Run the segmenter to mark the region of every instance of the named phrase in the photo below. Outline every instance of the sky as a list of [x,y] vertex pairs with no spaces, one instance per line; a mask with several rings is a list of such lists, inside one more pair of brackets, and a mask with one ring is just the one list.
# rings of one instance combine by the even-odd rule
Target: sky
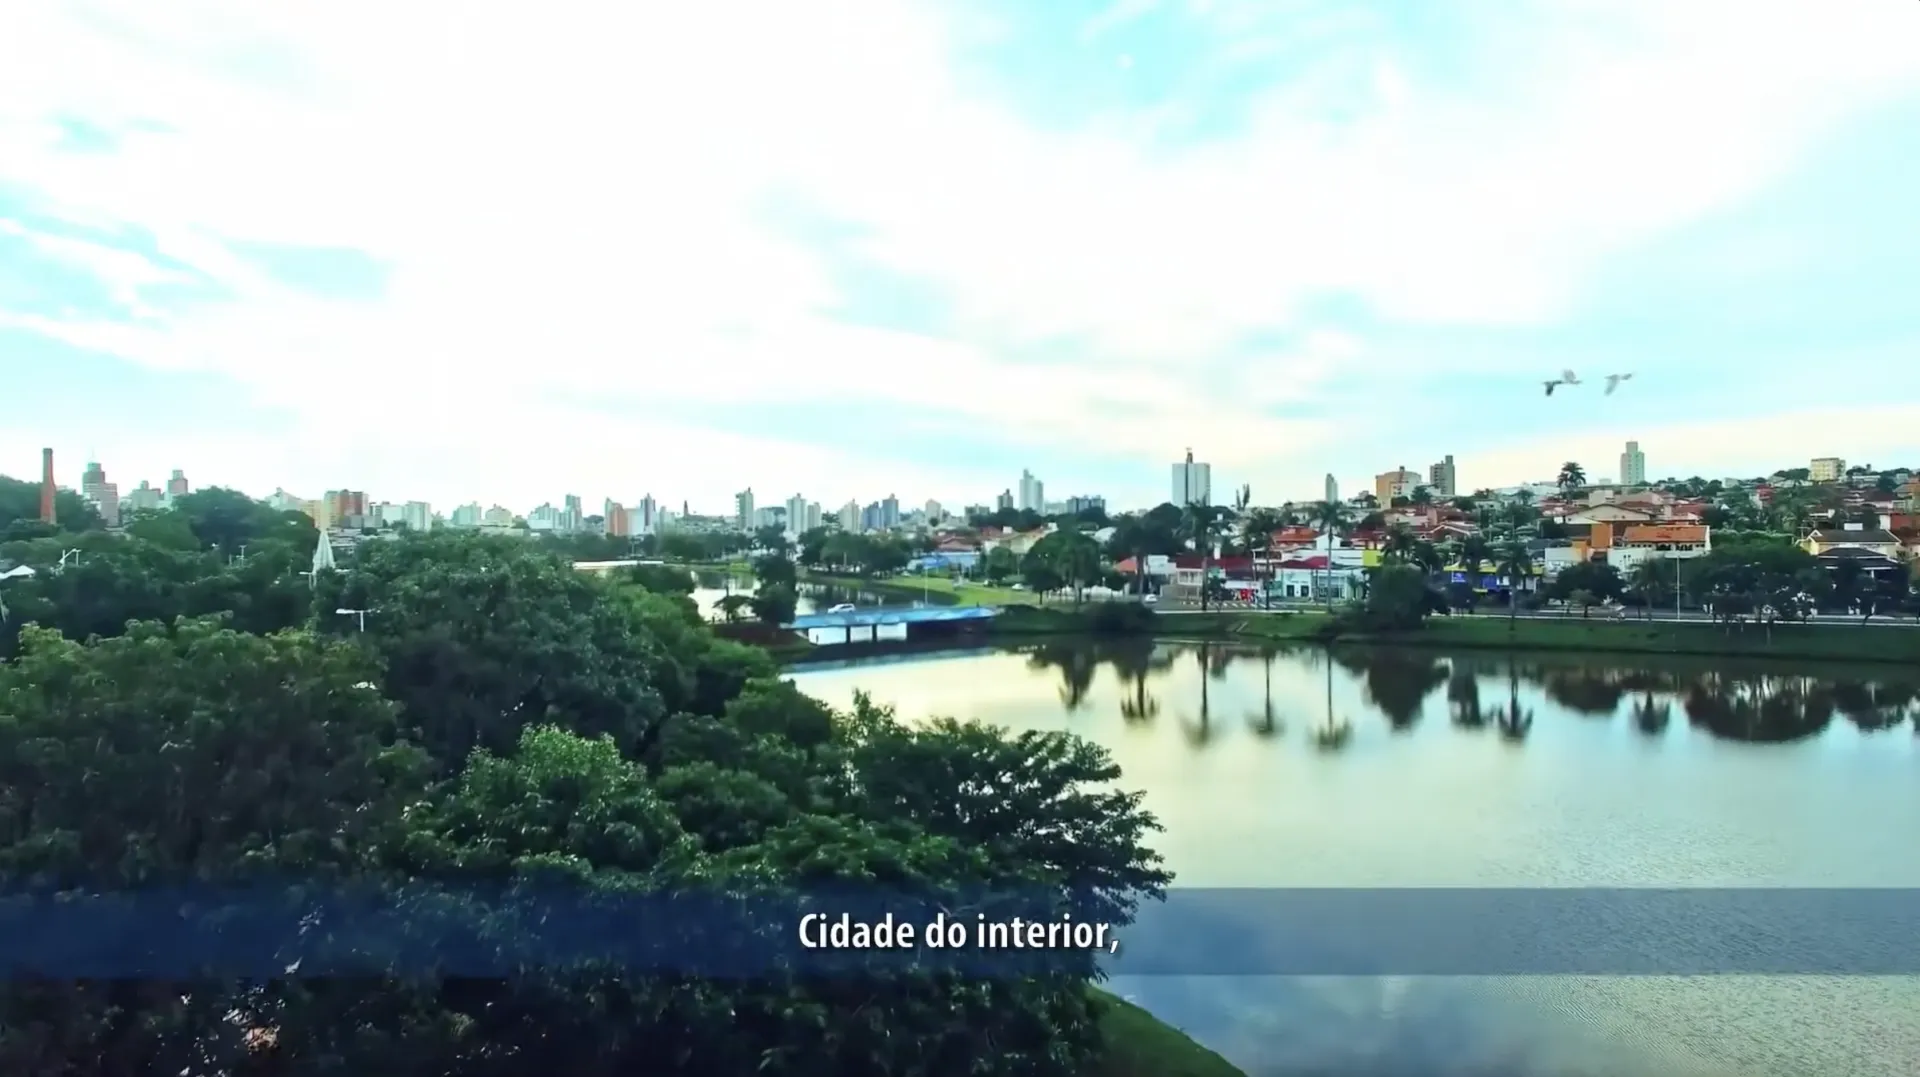
[[[447,4],[52,1],[10,9],[0,41],[0,474],[36,475],[41,446],[54,446],[64,485],[96,458],[123,490],[181,468],[195,484],[312,496],[345,487],[382,499],[529,506],[568,494],[730,511],[736,489],[778,499],[988,502],[1030,468],[1054,499],[1095,492],[1124,507],[1167,499],[1170,464],[1188,449],[1212,465],[1216,498],[1245,483],[1259,504],[1318,497],[1329,472],[1351,493],[1377,472],[1454,456],[1463,489],[1551,478],[1570,459],[1594,478],[1617,476],[1623,441],[1639,441],[1651,475],[1758,475],[1826,454],[1884,467],[1920,465],[1919,320],[1920,4],[1878,0],[1407,0],[843,0],[620,4],[613,0]],[[1545,396],[1541,382],[1565,368],[1588,383]],[[1611,397],[1593,382],[1633,373]]]

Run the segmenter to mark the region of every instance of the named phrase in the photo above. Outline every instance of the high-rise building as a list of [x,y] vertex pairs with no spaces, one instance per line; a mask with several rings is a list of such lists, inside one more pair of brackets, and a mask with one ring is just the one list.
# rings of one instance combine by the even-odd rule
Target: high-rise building
[[1454,457],[1450,453],[1442,460],[1429,466],[1427,486],[1436,497],[1450,498],[1457,495]]
[[881,528],[890,530],[900,527],[901,519],[899,501],[895,495],[890,494],[880,502],[881,518]]
[[1004,511],[1012,509],[1015,503],[1015,499],[1011,490],[1004,490],[1001,494],[996,497],[996,511]]
[[1044,484],[1029,471],[1023,469],[1018,488],[1018,508],[1024,511],[1043,512],[1045,507],[1044,492]]
[[1183,461],[1174,463],[1171,470],[1170,503],[1180,507],[1192,504],[1211,505],[1210,464],[1195,462],[1192,451],[1188,450]]
[[654,498],[648,493],[642,497],[630,511],[630,534],[634,536],[646,536],[658,534],[662,527],[661,513]]
[[1375,480],[1375,496],[1384,505],[1389,504],[1396,497],[1410,497],[1417,486],[1421,484],[1421,475],[1402,466],[1391,471],[1380,473]]
[[612,537],[626,537],[632,534],[632,514],[624,505],[611,498],[605,501],[602,514],[604,521],[605,534]]
[[82,479],[81,490],[83,496],[92,503],[107,526],[112,527],[118,526],[120,517],[118,492],[116,484],[109,482],[99,462],[89,462]]
[[1816,482],[1837,482],[1844,475],[1846,468],[1844,459],[1833,457],[1813,458],[1809,471],[1809,480]]
[[928,525],[939,525],[945,518],[945,513],[940,501],[929,499],[923,508]]
[[823,526],[824,520],[823,508],[819,502],[809,502],[806,507],[806,521],[802,531],[809,531]]
[[1106,504],[1104,497],[1100,495],[1079,495],[1070,497],[1063,503],[1062,510],[1067,513],[1076,515],[1083,512],[1100,511],[1105,512]]
[[483,523],[483,510],[478,502],[463,504],[452,511],[448,521],[449,526],[459,528],[477,528]]
[[808,500],[802,495],[796,494],[787,500],[785,507],[785,518],[787,533],[790,538],[796,538],[806,530]]
[[1645,455],[1641,450],[1637,441],[1628,441],[1620,458],[1621,484],[1629,486],[1645,485]]
[[750,487],[735,495],[736,509],[735,517],[737,526],[742,530],[751,530],[755,525],[755,497]]
[[345,490],[327,491],[323,499],[325,506],[324,514],[327,521],[322,527],[358,528],[368,524],[368,499],[365,491]]
[[190,493],[190,485],[181,469],[174,469],[166,484],[165,491],[166,497],[169,501]]
[[839,528],[843,531],[850,533],[857,533],[861,531],[861,509],[857,501],[849,500],[837,511],[837,520]]
[[165,500],[165,494],[161,488],[154,487],[143,479],[137,488],[129,492],[122,501],[122,510],[137,511],[154,511],[161,508]]
[[1336,478],[1331,472],[1325,475],[1323,494],[1324,500],[1329,503],[1339,503],[1339,488]]

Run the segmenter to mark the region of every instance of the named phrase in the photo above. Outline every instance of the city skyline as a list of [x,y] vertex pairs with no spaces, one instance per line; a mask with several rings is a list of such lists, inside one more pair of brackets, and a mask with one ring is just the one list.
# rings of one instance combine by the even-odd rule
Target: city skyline
[[[391,519],[419,528],[430,518],[445,518],[460,527],[525,518],[535,529],[574,530],[592,516],[613,520],[616,507],[630,515],[621,525],[606,525],[617,534],[655,534],[663,520],[683,515],[728,519],[745,528],[789,523],[797,506],[810,528],[829,521],[856,530],[888,529],[918,512],[928,517],[963,517],[974,510],[1031,509],[1052,515],[1094,504],[1113,512],[1141,511],[1161,502],[1122,503],[1090,490],[1057,498],[1043,497],[1044,479],[1024,469],[1017,484],[992,498],[912,501],[891,493],[873,500],[851,499],[837,505],[802,494],[761,502],[750,486],[734,492],[730,510],[668,501],[648,493],[632,499],[565,493],[522,504],[484,496],[448,502],[375,494],[348,486],[327,488],[313,497],[278,486],[270,494],[229,486],[276,507],[308,510],[321,503],[329,517],[371,515],[369,505],[382,505]],[[58,452],[42,447],[39,483],[72,490],[91,500],[111,522],[124,510],[163,508],[182,493],[224,483],[191,484],[183,469],[174,468],[160,487],[145,479],[130,489],[111,479],[99,459],[87,459],[78,483],[60,482]],[[1424,488],[1437,500],[1488,489],[1549,488],[1557,484],[1558,475],[1493,486],[1458,483],[1458,461],[1448,453],[1422,470],[1394,466],[1358,486],[1384,504]],[[1668,479],[1696,477],[1738,480],[1762,478],[1801,467],[1792,462],[1752,475],[1648,474],[1646,453],[1638,440],[1627,440],[1618,456],[1618,476],[1584,466],[1588,486],[1645,486]],[[1813,481],[1836,481],[1854,466],[1893,470],[1909,467],[1892,460],[1876,464],[1829,455],[1809,458],[1805,469]],[[1171,465],[1173,490],[1207,491],[1210,466],[1189,452]],[[1305,504],[1319,499],[1338,499],[1341,485],[1330,472],[1314,498],[1253,499],[1253,505]],[[1212,494],[1212,504],[1227,505],[1221,494]]]
[[[388,13],[380,41],[338,32],[334,20],[221,4],[231,20],[130,0],[103,0],[89,12],[39,7],[0,40],[0,354],[6,357],[0,460],[95,451],[116,476],[160,480],[173,468],[241,489],[318,491],[344,483],[430,500],[538,503],[570,488],[718,507],[740,486],[972,500],[996,496],[1022,470],[1130,505],[1159,500],[1168,463],[1194,442],[1224,491],[1247,483],[1263,501],[1307,497],[1330,471],[1350,490],[1399,461],[1417,470],[1452,452],[1465,486],[1517,484],[1573,459],[1606,473],[1630,438],[1687,472],[1748,475],[1816,454],[1892,460],[1909,444],[1920,407],[1897,394],[1918,343],[1907,309],[1920,222],[1907,206],[1920,110],[1920,4],[1651,3],[1442,10],[1427,18],[1383,2],[1334,21],[1318,5],[947,5],[900,0],[759,10],[752,48],[729,13],[692,4],[625,13],[621,33],[585,34],[495,11],[471,13],[456,51],[389,47],[434,32],[432,12]],[[1587,380],[1543,398],[1539,384],[1566,367]],[[1593,384],[1611,372],[1636,373],[1611,396]],[[649,153],[605,133],[646,129]]]

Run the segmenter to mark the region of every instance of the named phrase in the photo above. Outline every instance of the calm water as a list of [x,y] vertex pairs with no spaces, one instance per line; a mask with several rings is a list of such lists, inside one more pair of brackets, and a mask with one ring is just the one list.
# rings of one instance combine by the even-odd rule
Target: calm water
[[[1914,726],[1916,688],[1883,672],[1696,662],[1606,662],[1382,650],[1259,650],[1219,645],[1079,642],[795,671],[805,690],[843,706],[857,687],[909,717],[948,714],[1024,729],[1067,729],[1106,745],[1166,828],[1158,845],[1182,885],[1533,886],[1920,886],[1920,738]],[[1920,978],[1543,976],[1504,978],[1133,978],[1114,987],[1229,1056],[1250,1074],[1431,1075],[1465,1074],[1764,1077],[1911,1075],[1920,1071]],[[1315,742],[1329,715],[1352,732],[1336,751]]]

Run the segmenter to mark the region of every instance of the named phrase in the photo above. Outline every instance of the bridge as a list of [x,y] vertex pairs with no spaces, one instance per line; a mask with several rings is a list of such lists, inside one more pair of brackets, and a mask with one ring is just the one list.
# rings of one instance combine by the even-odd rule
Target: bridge
[[1000,612],[997,608],[979,606],[947,607],[875,607],[840,613],[819,613],[797,616],[785,627],[804,634],[817,646],[909,639],[917,625],[937,633],[981,627]]

